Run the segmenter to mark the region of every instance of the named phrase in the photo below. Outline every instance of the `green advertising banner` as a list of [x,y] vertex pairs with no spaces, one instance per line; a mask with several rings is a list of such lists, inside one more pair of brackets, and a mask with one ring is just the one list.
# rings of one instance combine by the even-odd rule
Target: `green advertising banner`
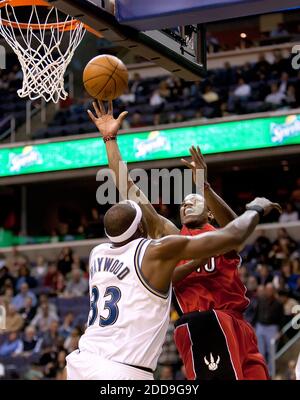
[[[200,145],[204,154],[220,153],[282,146],[300,144],[300,115],[280,116],[219,123],[214,124],[158,130],[120,135],[118,142],[124,159],[128,162],[150,161],[154,160],[176,158],[189,155],[188,149],[191,144]],[[56,142],[18,147],[0,149],[0,177],[4,177],[20,175],[101,166],[107,165],[107,158],[103,141],[98,138],[86,138],[61,142]]]

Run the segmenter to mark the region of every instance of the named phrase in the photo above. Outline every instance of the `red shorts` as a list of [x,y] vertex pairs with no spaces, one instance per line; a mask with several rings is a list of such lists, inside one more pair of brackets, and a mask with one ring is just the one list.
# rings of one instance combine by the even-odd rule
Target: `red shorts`
[[264,359],[258,350],[256,335],[251,325],[243,319],[241,315],[232,312],[211,310],[203,312],[194,312],[182,315],[175,325],[175,343],[180,354],[186,370],[187,379],[192,380],[265,380],[269,379],[268,370]]

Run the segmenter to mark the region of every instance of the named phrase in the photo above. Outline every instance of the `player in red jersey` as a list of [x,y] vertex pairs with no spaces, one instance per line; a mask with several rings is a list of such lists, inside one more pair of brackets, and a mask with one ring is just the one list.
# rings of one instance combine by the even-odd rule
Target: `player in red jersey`
[[[175,271],[173,278],[175,298],[178,305],[178,311],[182,314],[176,324],[175,341],[185,366],[188,379],[210,380],[215,379],[268,379],[267,367],[263,358],[258,351],[255,333],[253,329],[243,318],[243,313],[249,302],[245,295],[245,288],[239,278],[238,269],[240,262],[240,257],[235,251],[224,255],[217,255],[213,258],[205,261],[182,261]],[[235,219],[236,215],[224,201],[215,193],[207,182],[207,170],[200,149],[191,148],[193,162],[182,161],[195,173],[198,168],[205,169],[205,198],[198,194],[187,195],[180,208],[180,216],[183,227],[180,231],[172,222],[158,214],[144,194],[133,182],[122,159],[116,140],[118,130],[126,112],[121,114],[118,119],[113,119],[113,112],[111,102],[107,114],[101,101],[98,105],[94,103],[96,118],[89,110],[89,115],[98,128],[105,141],[110,168],[114,171],[117,180],[116,185],[120,188],[119,181],[121,175],[126,177],[128,181],[128,194],[134,194],[131,200],[137,201],[138,196],[150,237],[157,238],[173,234],[194,235],[214,229],[208,222],[208,209],[212,212],[221,227]]]

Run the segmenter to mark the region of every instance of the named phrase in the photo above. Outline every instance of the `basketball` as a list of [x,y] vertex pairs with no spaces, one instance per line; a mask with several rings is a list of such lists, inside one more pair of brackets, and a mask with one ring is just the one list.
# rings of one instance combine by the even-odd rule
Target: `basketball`
[[114,56],[108,55],[101,55],[92,59],[86,66],[83,73],[83,81],[86,91],[93,97],[103,101],[113,100],[123,94],[128,86],[128,72],[126,67],[121,60]]

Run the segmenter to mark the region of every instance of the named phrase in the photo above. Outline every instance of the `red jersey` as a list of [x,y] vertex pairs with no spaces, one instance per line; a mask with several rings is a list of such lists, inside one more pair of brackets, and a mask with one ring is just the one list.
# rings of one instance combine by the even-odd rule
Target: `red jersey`
[[[249,304],[249,300],[245,295],[246,289],[239,277],[238,269],[241,260],[239,254],[233,251],[224,255],[218,256],[211,258],[205,266],[201,266],[198,270],[193,272],[181,281],[174,285],[174,294],[181,313],[187,313],[195,311],[207,311],[213,309],[243,312]],[[210,224],[206,224],[202,229],[189,229],[184,225],[181,231],[181,235],[192,236],[215,230]],[[188,262],[188,260],[179,262],[178,266]]]

